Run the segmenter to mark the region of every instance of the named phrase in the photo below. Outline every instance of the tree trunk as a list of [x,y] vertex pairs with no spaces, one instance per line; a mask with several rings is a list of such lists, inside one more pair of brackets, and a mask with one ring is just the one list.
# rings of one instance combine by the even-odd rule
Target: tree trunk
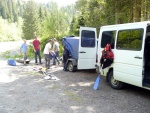
[[134,11],[134,22],[137,22],[141,21],[141,0],[134,0],[134,9],[133,7]]

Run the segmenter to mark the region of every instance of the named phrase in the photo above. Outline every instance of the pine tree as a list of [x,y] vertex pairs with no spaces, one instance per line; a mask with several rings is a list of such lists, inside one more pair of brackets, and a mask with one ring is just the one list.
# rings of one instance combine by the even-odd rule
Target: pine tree
[[36,32],[38,36],[39,32],[38,26],[39,24],[38,12],[37,8],[38,10],[37,5],[34,1],[28,1],[28,3],[26,5],[25,10],[23,14],[24,23],[23,24],[23,30],[24,38],[27,39],[32,39],[34,36],[34,32]]

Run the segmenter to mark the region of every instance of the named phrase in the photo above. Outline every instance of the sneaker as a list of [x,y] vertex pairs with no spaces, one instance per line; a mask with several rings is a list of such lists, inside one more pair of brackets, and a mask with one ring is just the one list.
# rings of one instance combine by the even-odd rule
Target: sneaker
[[67,69],[63,69],[65,71],[69,71]]
[[42,62],[39,64],[44,64]]
[[60,63],[61,62],[58,62],[58,66]]
[[35,65],[38,65],[38,63],[35,63]]

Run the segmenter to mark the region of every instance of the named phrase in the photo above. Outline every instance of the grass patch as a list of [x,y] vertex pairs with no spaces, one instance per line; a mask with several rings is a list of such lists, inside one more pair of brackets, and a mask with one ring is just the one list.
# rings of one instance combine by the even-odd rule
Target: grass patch
[[23,58],[23,54],[19,54],[11,55],[10,54],[11,51],[7,51],[2,53],[1,54],[2,57],[7,59],[10,58],[16,59],[17,58]]
[[21,72],[21,74],[26,75],[32,75],[36,76],[40,74],[36,72]]
[[60,87],[56,85],[54,85],[50,88],[53,89],[58,89]]
[[60,87],[58,86],[53,84],[45,87],[47,88],[54,89],[58,89]]

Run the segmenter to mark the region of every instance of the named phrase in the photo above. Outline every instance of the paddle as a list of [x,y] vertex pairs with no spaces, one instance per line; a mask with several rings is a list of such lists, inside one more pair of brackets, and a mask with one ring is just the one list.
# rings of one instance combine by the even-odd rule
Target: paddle
[[93,88],[96,90],[97,90],[100,82],[100,74],[99,74],[96,80]]

